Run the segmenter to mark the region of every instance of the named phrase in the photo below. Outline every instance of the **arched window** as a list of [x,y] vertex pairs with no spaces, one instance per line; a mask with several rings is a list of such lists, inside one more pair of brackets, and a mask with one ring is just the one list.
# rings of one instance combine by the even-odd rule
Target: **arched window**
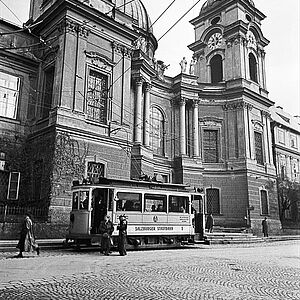
[[258,82],[257,73],[257,64],[255,56],[251,53],[249,55],[249,63],[250,75],[250,79],[255,82]]
[[213,188],[208,188],[207,190],[206,188],[207,202],[207,213],[210,214],[210,213],[215,214],[220,214],[220,193],[219,189]]
[[162,113],[158,108],[154,107],[152,107],[150,118],[151,126],[150,132],[151,130],[150,139],[150,145],[153,150],[153,153],[159,155],[163,156],[165,155],[164,142],[165,144],[164,138],[164,134],[165,128],[164,130],[165,122],[164,117]]
[[211,72],[211,82],[214,83],[218,83],[222,81],[223,81],[223,66],[222,59],[221,55],[217,54],[218,55],[213,56],[210,62]]

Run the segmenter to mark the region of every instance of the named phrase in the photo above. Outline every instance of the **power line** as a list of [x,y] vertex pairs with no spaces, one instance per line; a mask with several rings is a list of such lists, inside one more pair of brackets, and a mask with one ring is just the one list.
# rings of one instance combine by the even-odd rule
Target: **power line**
[[1,3],[15,16],[18,21],[22,24],[22,22],[18,16],[3,2],[5,1],[0,0]]
[[201,0],[199,0],[186,12],[171,26],[157,41],[159,41],[171,30],[187,15]]
[[173,0],[173,2],[169,4],[169,5],[159,16],[154,22],[151,26],[150,29],[154,26],[154,25],[165,13],[175,2],[177,0]]

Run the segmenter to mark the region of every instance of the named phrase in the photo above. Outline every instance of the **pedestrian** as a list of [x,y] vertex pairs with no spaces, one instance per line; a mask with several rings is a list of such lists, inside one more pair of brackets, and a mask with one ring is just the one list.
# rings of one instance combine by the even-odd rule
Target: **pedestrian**
[[99,231],[102,235],[101,244],[101,251],[103,254],[108,256],[110,252],[110,249],[112,245],[112,240],[111,236],[114,230],[113,224],[110,220],[110,218],[107,214],[101,222],[99,227]]
[[212,214],[210,213],[207,217],[206,223],[206,227],[205,228],[207,229],[208,233],[212,233],[213,232],[214,220]]
[[127,255],[126,249],[126,245],[127,227],[127,223],[126,216],[124,215],[120,215],[119,218],[120,222],[117,227],[118,231],[119,229],[118,246],[118,250],[120,255],[123,256]]
[[267,218],[266,216],[262,222],[262,231],[264,235],[264,237],[268,237],[268,225]]
[[40,249],[38,245],[35,240],[33,229],[33,222],[32,222],[30,213],[27,212],[23,221],[19,240],[17,247],[19,249],[19,253],[16,257],[22,258],[23,256],[23,252],[29,252],[36,251],[37,255],[41,254],[40,253]]

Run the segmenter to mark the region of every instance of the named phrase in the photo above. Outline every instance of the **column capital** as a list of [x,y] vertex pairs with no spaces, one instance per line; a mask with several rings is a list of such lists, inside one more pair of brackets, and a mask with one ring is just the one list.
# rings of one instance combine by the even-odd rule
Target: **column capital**
[[186,98],[180,97],[178,100],[179,105],[182,106],[186,105],[188,99]]
[[145,91],[150,92],[152,88],[152,86],[151,82],[145,82]]
[[192,104],[193,108],[197,108],[198,107],[200,103],[200,99],[197,99],[193,100]]
[[139,86],[143,85],[144,81],[145,81],[143,77],[138,77],[134,78],[134,80],[135,84]]

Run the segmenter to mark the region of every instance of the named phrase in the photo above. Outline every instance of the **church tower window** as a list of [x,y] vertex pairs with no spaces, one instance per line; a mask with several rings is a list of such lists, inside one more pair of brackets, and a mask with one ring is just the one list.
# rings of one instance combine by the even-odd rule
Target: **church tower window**
[[255,57],[251,52],[249,55],[249,65],[250,75],[250,79],[255,82],[258,82],[257,73],[257,62]]
[[87,100],[87,115],[90,120],[103,124],[107,124],[108,94],[108,77],[105,75],[94,70],[90,70],[88,79]]
[[219,161],[218,141],[218,131],[216,130],[204,130],[203,134],[204,134],[203,146],[204,156],[204,162],[207,163],[218,163]]
[[221,55],[217,54],[218,55],[213,56],[210,62],[211,72],[211,83],[218,83],[222,81],[223,81],[223,64]]
[[264,164],[263,153],[263,147],[262,134],[258,132],[255,132],[255,137],[254,135],[255,141],[255,147],[256,159],[258,164],[262,165]]
[[154,107],[153,107],[151,111],[151,117],[150,115],[151,125],[151,134],[150,145],[153,150],[153,153],[159,155],[163,156],[165,155],[164,138],[164,134],[165,128],[164,130],[165,122],[164,117],[162,113],[158,108]]
[[44,118],[48,117],[52,106],[53,91],[55,68],[52,66],[51,66],[44,71],[44,89],[43,102],[43,106],[42,117]]

